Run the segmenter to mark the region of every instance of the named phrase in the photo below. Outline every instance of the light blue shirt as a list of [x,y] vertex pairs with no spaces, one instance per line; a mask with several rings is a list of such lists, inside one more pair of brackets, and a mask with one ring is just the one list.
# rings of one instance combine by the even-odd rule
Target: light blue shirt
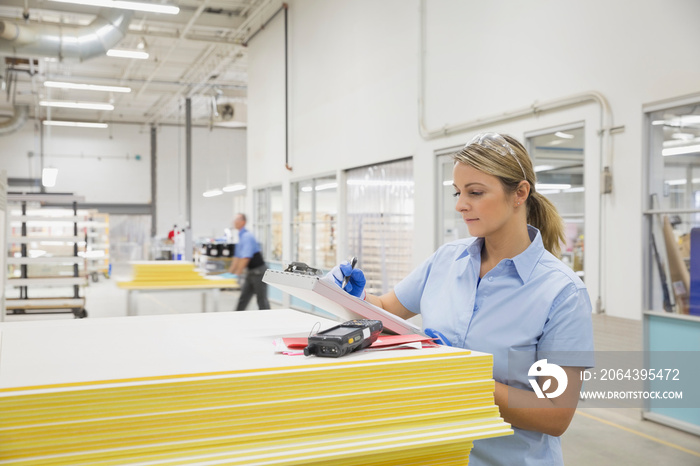
[[239,231],[239,240],[235,247],[234,257],[243,258],[252,258],[255,253],[260,251],[260,247],[252,233],[251,233],[245,228],[241,228]]
[[[531,244],[527,249],[512,259],[504,259],[479,281],[483,238],[469,238],[444,245],[393,289],[397,297],[408,310],[422,315],[423,328],[434,329],[441,333],[455,346],[493,354],[494,360],[493,376],[496,381],[517,388],[532,390],[526,370],[537,360],[547,358],[548,362],[564,366],[593,367],[592,308],[586,287],[574,272],[544,248],[539,230],[528,225]],[[475,441],[469,465],[563,465],[560,439],[546,434],[514,428],[516,435]],[[516,352],[517,368],[509,367],[509,352],[512,359]]]

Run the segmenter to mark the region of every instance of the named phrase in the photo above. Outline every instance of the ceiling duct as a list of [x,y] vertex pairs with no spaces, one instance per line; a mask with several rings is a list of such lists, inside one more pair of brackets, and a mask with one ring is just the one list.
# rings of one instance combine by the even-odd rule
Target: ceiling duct
[[103,55],[124,37],[133,13],[132,11],[115,9],[101,9],[93,21],[88,26],[74,27],[56,24],[27,25],[8,21],[0,21],[0,56],[9,54],[21,56],[44,57],[83,61],[99,55]]
[[26,123],[28,116],[29,105],[14,105],[14,115],[7,120],[0,122],[0,136],[4,135],[8,135],[16,131],[22,127]]

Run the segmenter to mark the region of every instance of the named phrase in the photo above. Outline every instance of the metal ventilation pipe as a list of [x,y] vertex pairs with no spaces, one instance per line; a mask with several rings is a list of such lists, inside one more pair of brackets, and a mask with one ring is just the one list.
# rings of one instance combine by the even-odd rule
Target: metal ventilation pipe
[[15,105],[14,110],[14,115],[7,120],[0,123],[0,136],[8,135],[16,131],[22,127],[26,123],[28,116],[29,105]]
[[124,37],[133,13],[132,11],[108,8],[99,10],[97,16],[89,25],[80,27],[73,27],[57,24],[28,25],[7,21],[0,21],[0,55],[10,53],[17,56],[28,57],[53,57],[61,59],[83,61],[104,54]]

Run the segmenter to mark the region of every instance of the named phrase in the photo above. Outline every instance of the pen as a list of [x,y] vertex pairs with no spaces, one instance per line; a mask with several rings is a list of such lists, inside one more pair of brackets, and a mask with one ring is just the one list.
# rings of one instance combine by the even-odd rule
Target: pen
[[[350,279],[350,275],[348,275],[343,278],[342,286],[341,289],[345,289],[345,287],[348,283]],[[357,261],[357,257],[352,257],[350,260],[351,269],[354,269],[356,265]]]

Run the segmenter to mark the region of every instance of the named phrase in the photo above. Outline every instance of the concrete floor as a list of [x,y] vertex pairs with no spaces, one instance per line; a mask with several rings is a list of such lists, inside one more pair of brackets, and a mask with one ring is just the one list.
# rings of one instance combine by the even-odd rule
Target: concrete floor
[[[562,438],[565,462],[568,466],[589,465],[659,465],[700,466],[700,437],[659,424],[641,419],[641,412],[636,409],[616,409],[586,408],[581,403],[569,428]],[[85,290],[88,318],[120,317],[126,315],[127,301],[126,292],[116,287],[116,281],[128,279],[129,269],[116,269],[111,279],[100,278],[99,282],[90,284]],[[628,350],[641,349],[641,324],[634,322],[602,316],[593,316],[597,350]],[[201,294],[192,291],[141,294],[138,299],[138,315],[167,314],[201,312]],[[219,297],[219,311],[232,311],[238,301],[238,293],[234,291],[222,291]],[[72,319],[71,313],[54,315],[20,316],[7,316],[5,321],[44,319]],[[258,309],[254,298],[248,306],[249,310]]]

